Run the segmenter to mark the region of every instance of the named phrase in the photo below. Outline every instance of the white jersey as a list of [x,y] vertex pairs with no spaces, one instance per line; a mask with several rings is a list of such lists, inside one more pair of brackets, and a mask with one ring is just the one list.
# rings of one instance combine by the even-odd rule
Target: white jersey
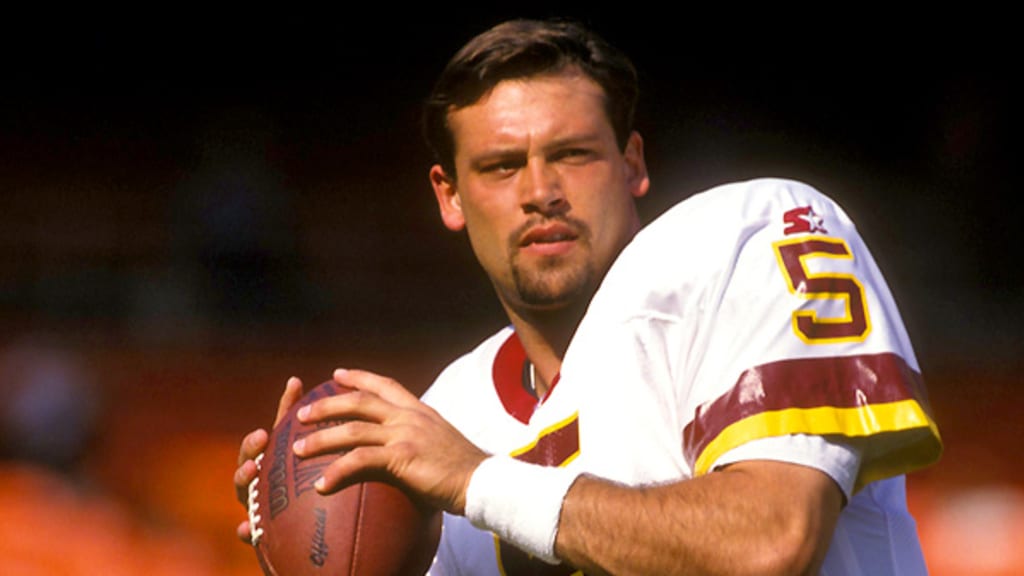
[[[749,458],[769,458],[817,467],[833,477],[848,496],[821,573],[826,574],[922,574],[926,572],[913,520],[906,511],[902,474],[933,462],[942,450],[913,352],[886,284],[851,221],[836,204],[808,186],[790,181],[765,179],[719,187],[681,202],[640,232],[615,262],[596,294],[564,358],[559,380],[541,403],[522,386],[525,355],[510,329],[501,331],[445,371],[424,398],[481,448],[546,465],[568,466],[633,486],[682,480],[711,472],[717,466]],[[458,517],[448,517],[434,572],[438,574],[571,574],[573,570],[536,563]]]

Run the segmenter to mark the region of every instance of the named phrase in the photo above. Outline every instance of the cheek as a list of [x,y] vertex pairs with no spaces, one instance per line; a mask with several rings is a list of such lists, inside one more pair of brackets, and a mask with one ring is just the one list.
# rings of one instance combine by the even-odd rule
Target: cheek
[[495,246],[504,246],[512,225],[509,215],[514,213],[515,207],[501,202],[507,195],[498,190],[478,190],[476,194],[463,196],[461,207],[461,212],[464,220],[465,226],[474,245],[493,250]]
[[609,197],[600,205],[595,207],[595,222],[599,223],[595,232],[599,237],[594,238],[594,242],[598,245],[596,249],[601,251],[604,257],[614,257],[625,245],[629,243],[639,228],[639,218],[633,197],[623,190]]
[[475,255],[487,272],[492,275],[497,273],[503,261],[507,260],[507,243],[495,223],[478,212],[464,210],[467,235]]

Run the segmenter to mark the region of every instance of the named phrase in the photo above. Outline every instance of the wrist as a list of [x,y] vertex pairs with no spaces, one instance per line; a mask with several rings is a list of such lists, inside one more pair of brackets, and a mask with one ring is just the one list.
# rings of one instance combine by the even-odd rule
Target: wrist
[[483,461],[473,473],[466,491],[465,516],[477,527],[492,531],[503,540],[548,563],[558,563],[554,547],[564,497],[580,473],[569,469],[534,465],[505,456],[492,456]]

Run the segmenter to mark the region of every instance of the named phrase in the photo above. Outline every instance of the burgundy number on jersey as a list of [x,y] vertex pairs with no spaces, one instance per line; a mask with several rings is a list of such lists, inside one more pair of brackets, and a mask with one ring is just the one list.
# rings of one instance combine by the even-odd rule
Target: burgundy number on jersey
[[793,327],[798,337],[810,344],[820,344],[847,341],[862,341],[871,329],[862,283],[852,274],[830,273],[813,273],[808,270],[807,259],[826,258],[853,259],[852,253],[844,240],[824,237],[813,237],[803,239],[779,241],[774,245],[780,266],[786,279],[790,292],[811,300],[842,300],[845,304],[845,314],[840,318],[821,318],[815,310],[798,310],[793,313]]

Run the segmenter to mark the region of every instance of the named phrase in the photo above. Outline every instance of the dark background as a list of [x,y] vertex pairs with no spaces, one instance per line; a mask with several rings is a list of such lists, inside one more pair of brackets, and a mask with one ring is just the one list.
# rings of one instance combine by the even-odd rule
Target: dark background
[[[511,15],[548,16],[546,12],[411,13],[386,6],[338,13],[201,11],[176,5],[148,13],[10,14],[0,43],[0,344],[10,351],[38,345],[77,356],[108,407],[96,463],[97,475],[148,516],[171,516],[214,541],[229,539],[239,515],[227,484],[240,435],[271,418],[281,384],[292,373],[317,382],[336,366],[365,367],[391,374],[420,391],[446,363],[506,321],[464,238],[442,228],[426,176],[431,161],[419,134],[419,105],[447,58],[473,34]],[[697,191],[726,182],[767,175],[805,180],[835,198],[857,222],[895,294],[924,370],[947,449],[942,465],[918,477],[949,486],[1022,479],[1018,466],[1003,457],[1019,434],[1024,242],[1015,232],[1022,210],[1011,192],[1019,91],[1010,84],[1020,65],[1006,19],[997,14],[929,14],[926,19],[884,12],[771,14],[676,12],[630,14],[621,7],[574,13],[633,57],[642,81],[637,126],[643,135],[654,187],[640,205],[647,219]],[[201,453],[194,464],[205,484],[187,491],[206,495],[199,505],[157,463]],[[237,565],[253,569],[248,554]]]
[[[39,323],[98,318],[118,324],[142,317],[157,334],[129,333],[120,337],[190,340],[188,322],[277,322],[322,328],[332,337],[353,333],[390,340],[407,333],[464,325],[465,316],[501,317],[463,242],[440,228],[425,175],[430,163],[417,124],[419,103],[448,55],[474,33],[505,16],[494,12],[459,18],[425,14],[387,20],[383,14],[305,15],[295,11],[278,14],[165,14],[116,20],[93,14],[55,24],[37,20],[8,23],[0,129],[2,247],[6,271],[0,278],[0,311]],[[858,222],[892,284],[920,353],[927,362],[943,362],[956,353],[997,363],[1020,350],[1022,244],[1010,231],[1021,211],[1010,195],[1012,97],[1007,55],[996,30],[965,19],[926,29],[865,17],[822,21],[813,27],[779,19],[742,25],[696,14],[624,16],[604,10],[581,17],[630,54],[638,66],[643,90],[637,126],[645,136],[654,189],[642,206],[649,217],[701,188],[764,174],[804,179],[838,199]]]

